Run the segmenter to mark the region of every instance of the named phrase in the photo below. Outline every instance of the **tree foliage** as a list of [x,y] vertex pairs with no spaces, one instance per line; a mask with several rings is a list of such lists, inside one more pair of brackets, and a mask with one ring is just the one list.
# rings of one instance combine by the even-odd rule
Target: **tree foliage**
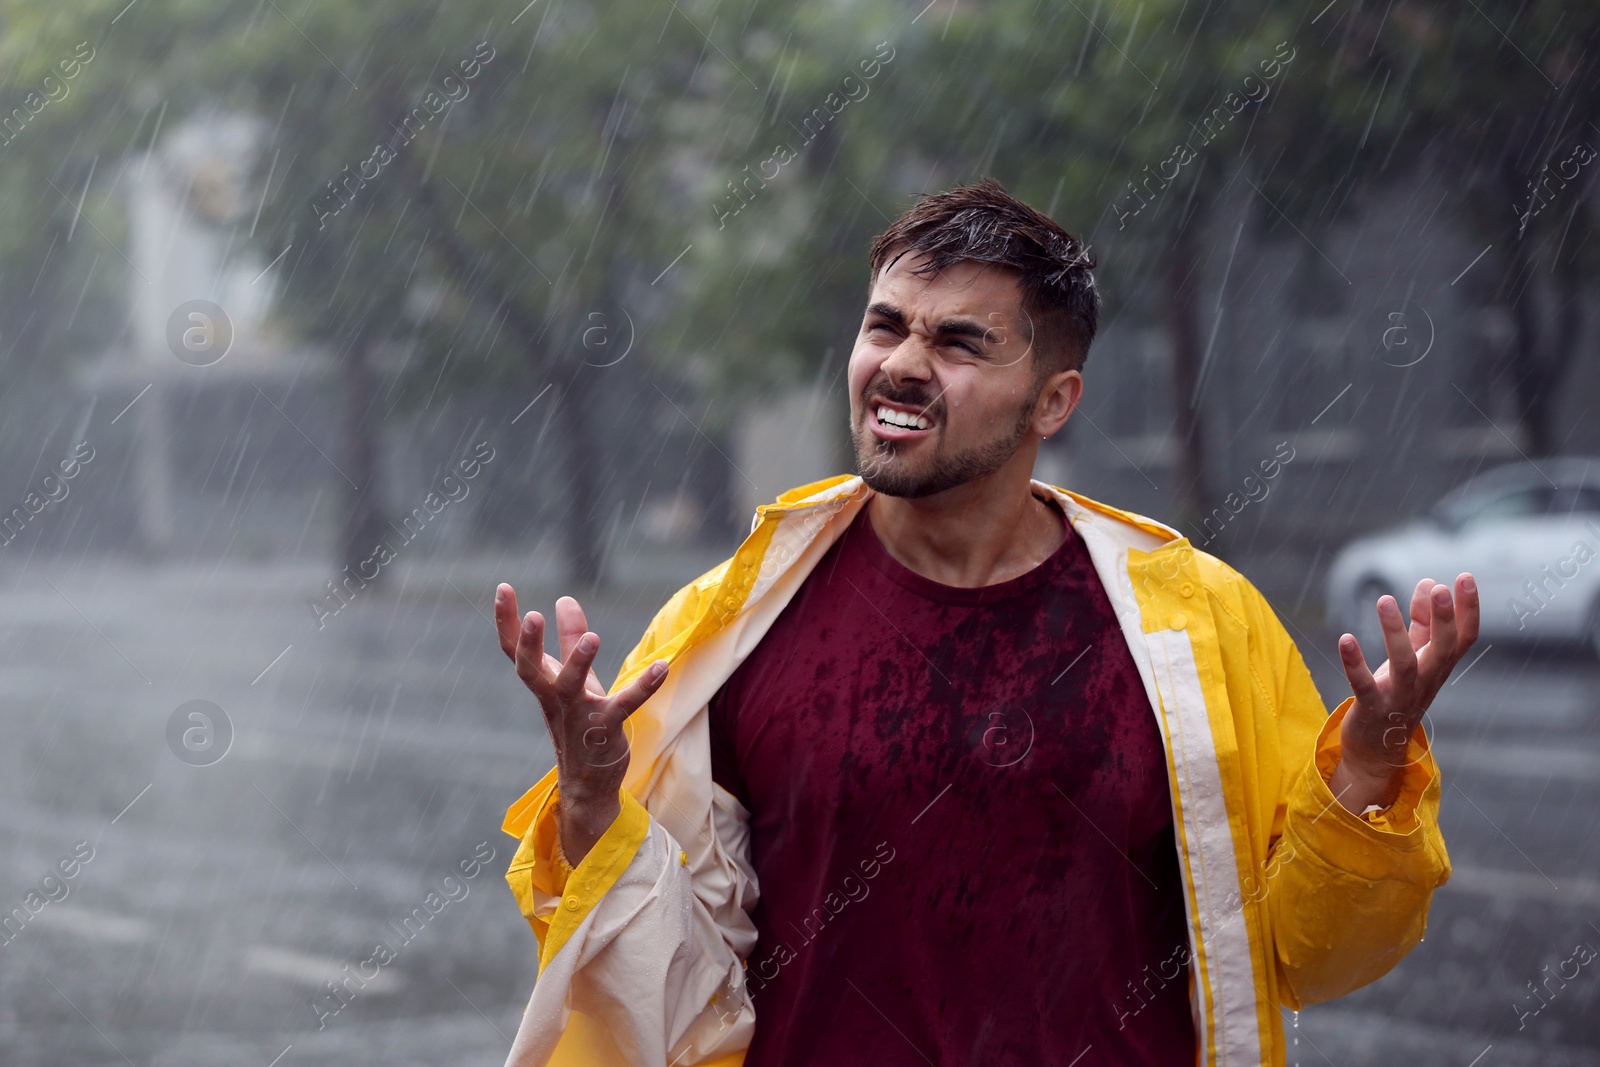
[[[606,446],[596,429],[609,373],[582,344],[596,311],[627,307],[641,339],[634,366],[675,367],[717,400],[701,429],[719,434],[738,396],[785,383],[838,378],[861,312],[867,242],[918,194],[991,174],[1086,238],[1101,261],[1108,321],[1124,314],[1164,322],[1173,343],[1174,434],[1183,446],[1183,506],[1206,507],[1197,240],[1217,201],[1243,175],[1303,227],[1323,226],[1404,167],[1438,167],[1461,177],[1458,215],[1497,251],[1500,278],[1490,297],[1512,310],[1519,339],[1510,360],[1520,412],[1538,448],[1549,448],[1549,405],[1572,358],[1597,261],[1591,246],[1593,166],[1569,162],[1576,145],[1599,136],[1600,15],[1565,3],[1488,0],[1461,13],[1416,0],[1338,2],[1319,11],[1225,0],[994,1],[983,5],[538,0],[518,9],[486,0],[402,0],[370,7],[291,0],[181,0],[160,4],[0,0],[0,61],[20,100],[86,41],[94,53],[63,96],[21,121],[0,179],[0,299],[14,368],[49,364],[114,337],[122,236],[109,185],[110,161],[148,145],[182,117],[210,110],[253,114],[267,132],[252,168],[252,208],[231,221],[233,237],[276,265],[280,316],[339,360],[352,480],[341,553],[359,559],[383,520],[376,496],[376,431],[395,405],[426,405],[440,389],[553,390],[567,462],[538,487],[566,507],[567,548],[583,581],[602,576],[598,498]],[[78,286],[99,296],[88,313],[69,309]]]

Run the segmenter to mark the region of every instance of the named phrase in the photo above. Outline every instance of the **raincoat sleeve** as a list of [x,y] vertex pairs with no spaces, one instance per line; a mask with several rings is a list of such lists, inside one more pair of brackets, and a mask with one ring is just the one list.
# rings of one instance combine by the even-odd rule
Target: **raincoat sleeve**
[[1389,809],[1362,818],[1338,803],[1328,783],[1340,759],[1340,727],[1355,698],[1351,695],[1329,714],[1298,649],[1264,599],[1252,589],[1259,614],[1260,650],[1271,673],[1265,684],[1273,692],[1281,773],[1271,832],[1268,901],[1279,987],[1283,1002],[1292,1009],[1340,996],[1386,975],[1422,938],[1433,890],[1447,880],[1451,869],[1438,823],[1440,775],[1421,726],[1411,739],[1399,797]]
[[[738,1065],[753,1033],[754,1014],[745,994],[742,963],[754,945],[755,880],[748,858],[748,816],[738,801],[710,781],[707,717],[701,713],[658,760],[661,769],[645,802],[622,788],[620,814],[575,869],[564,868],[556,858],[558,791],[555,769],[508,810],[503,830],[520,840],[505,877],[539,943],[539,975],[507,1061],[508,1067],[692,1064]],[[672,639],[706,594],[708,575],[676,593],[625,661],[613,689],[626,684],[655,658],[670,658]]]

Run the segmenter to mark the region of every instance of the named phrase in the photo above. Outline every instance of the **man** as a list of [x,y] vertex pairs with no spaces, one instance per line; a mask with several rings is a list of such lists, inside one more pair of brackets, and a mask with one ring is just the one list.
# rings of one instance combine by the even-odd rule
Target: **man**
[[922,199],[873,243],[869,304],[848,366],[857,474],[799,487],[762,508],[737,554],[672,597],[627,659],[609,696],[590,669],[600,641],[571,597],[556,602],[560,659],[543,651],[544,621],[502,584],[495,599],[500,643],[544,709],[557,766],[508,811],[504,829],[521,841],[506,877],[540,940],[540,973],[507,1064],[984,1065],[1283,1064],[1280,1010],[1340,995],[1385,974],[1421,937],[1431,894],[1450,871],[1437,823],[1439,776],[1418,723],[1478,629],[1472,576],[1417,585],[1408,633],[1392,596],[1377,601],[1389,661],[1373,673],[1350,634],[1338,646],[1353,695],[1329,715],[1296,648],[1263,598],[1244,578],[1163,524],[1030,479],[1040,441],[1061,429],[1077,405],[1099,303],[1086,250],[1055,223],[988,181]]

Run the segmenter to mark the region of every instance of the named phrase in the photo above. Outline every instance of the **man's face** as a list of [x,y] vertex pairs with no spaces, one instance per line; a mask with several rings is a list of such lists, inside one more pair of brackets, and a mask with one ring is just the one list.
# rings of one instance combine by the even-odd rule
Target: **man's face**
[[858,471],[871,489],[894,497],[925,497],[995,472],[1013,458],[1030,431],[1040,391],[1034,380],[1034,359],[1020,306],[1021,290],[1015,271],[970,262],[954,264],[934,276],[920,277],[910,272],[922,262],[910,252],[877,276],[849,366],[852,435]]

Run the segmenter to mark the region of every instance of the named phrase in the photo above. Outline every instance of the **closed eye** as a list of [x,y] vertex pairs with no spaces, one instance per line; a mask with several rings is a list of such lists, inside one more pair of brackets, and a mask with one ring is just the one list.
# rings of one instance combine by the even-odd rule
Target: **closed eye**
[[[941,341],[941,347],[953,347],[958,348],[972,355],[983,355],[982,351],[973,344],[952,338]],[[866,325],[866,330],[869,334],[880,329],[887,330],[897,336],[901,335],[901,330],[896,324],[881,320]]]

